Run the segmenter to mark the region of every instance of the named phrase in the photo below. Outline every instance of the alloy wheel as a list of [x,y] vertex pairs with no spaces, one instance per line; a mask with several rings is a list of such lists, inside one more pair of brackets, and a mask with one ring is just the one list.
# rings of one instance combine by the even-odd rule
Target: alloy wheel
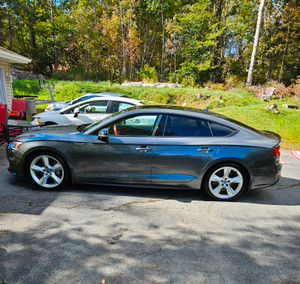
[[221,199],[231,199],[237,195],[242,189],[244,183],[244,179],[242,174],[237,168],[229,166],[223,166],[214,171],[210,176],[208,183],[208,187],[211,194],[215,197]]
[[33,180],[41,187],[49,189],[52,189],[57,187],[63,182],[65,174],[64,168],[61,162],[56,158],[52,156],[48,155],[40,155],[35,157],[30,164],[30,174]]

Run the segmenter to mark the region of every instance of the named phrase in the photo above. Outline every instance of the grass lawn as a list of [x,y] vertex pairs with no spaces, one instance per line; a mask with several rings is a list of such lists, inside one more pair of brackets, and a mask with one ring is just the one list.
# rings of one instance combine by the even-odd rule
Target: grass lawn
[[[55,85],[53,92],[55,100],[70,100],[88,92],[100,92],[107,91],[123,93],[137,99],[142,100],[148,104],[165,104],[185,106],[200,108],[209,107],[209,110],[232,118],[258,129],[273,131],[281,135],[282,139],[281,147],[289,149],[300,150],[300,110],[294,109],[286,109],[281,106],[284,104],[300,104],[299,100],[295,98],[275,99],[268,102],[263,102],[251,92],[247,90],[217,91],[213,90],[194,88],[172,88],[166,87],[162,88],[150,87],[127,87],[107,82],[75,81],[52,81]],[[13,82],[14,94],[26,96],[37,95],[39,99],[51,99],[48,90],[44,88],[39,88],[38,81],[32,80],[17,80]],[[266,106],[275,102],[279,109],[280,113],[276,114],[272,111],[266,110]],[[39,111],[44,110],[45,105],[38,105]]]

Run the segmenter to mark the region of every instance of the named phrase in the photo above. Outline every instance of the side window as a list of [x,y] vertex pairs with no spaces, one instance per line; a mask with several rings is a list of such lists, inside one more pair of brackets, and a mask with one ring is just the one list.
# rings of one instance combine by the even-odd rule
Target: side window
[[177,115],[168,115],[164,136],[170,136],[193,137],[211,137],[212,135],[210,128],[207,121],[205,120],[200,119],[192,117],[183,116]]
[[221,125],[217,123],[211,122],[209,122],[213,135],[214,136],[227,136],[233,133],[234,131],[234,130],[225,126]]
[[111,104],[111,111],[109,112],[114,113],[120,111],[121,111],[128,108],[133,106],[133,104],[127,103],[126,102],[112,101]]
[[152,136],[158,126],[161,115],[157,114],[147,114],[143,115],[138,115],[120,120],[112,123],[105,128],[107,128],[110,135],[121,136]]
[[81,105],[79,108],[80,113],[105,113],[107,107],[108,101],[94,101],[96,102],[91,102]]

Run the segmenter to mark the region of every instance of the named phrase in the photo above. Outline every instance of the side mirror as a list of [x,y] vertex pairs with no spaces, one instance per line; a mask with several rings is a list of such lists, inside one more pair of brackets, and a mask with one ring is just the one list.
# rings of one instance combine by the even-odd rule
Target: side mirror
[[73,114],[74,112],[74,117],[77,117],[80,111],[78,107],[76,109],[75,107]]
[[106,142],[108,140],[109,136],[108,130],[107,129],[103,129],[99,131],[98,134],[98,140],[104,141]]

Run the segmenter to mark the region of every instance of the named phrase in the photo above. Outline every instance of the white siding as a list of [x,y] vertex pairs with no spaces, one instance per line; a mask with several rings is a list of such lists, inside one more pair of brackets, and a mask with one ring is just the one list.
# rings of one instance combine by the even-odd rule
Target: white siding
[[3,69],[4,73],[5,85],[7,98],[8,106],[9,110],[11,107],[11,105],[13,96],[13,92],[12,83],[11,83],[7,74],[10,74],[10,64],[7,62],[1,61],[0,59],[0,65]]

